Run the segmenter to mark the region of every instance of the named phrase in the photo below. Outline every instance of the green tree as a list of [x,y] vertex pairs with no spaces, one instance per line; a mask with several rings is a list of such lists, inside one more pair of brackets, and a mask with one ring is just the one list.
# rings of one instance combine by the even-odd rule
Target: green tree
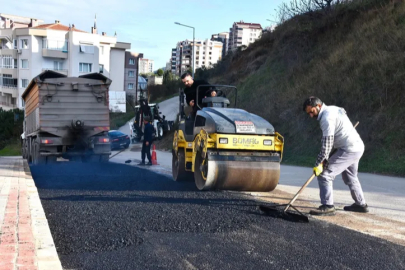
[[157,70],[157,75],[159,76],[163,76],[164,73],[163,68],[162,70],[161,68]]

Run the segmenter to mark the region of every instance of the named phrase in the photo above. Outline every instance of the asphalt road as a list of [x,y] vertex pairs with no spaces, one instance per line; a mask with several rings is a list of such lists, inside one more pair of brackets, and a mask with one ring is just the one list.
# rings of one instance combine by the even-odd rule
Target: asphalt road
[[47,217],[55,244],[64,269],[405,269],[405,247],[321,221],[313,219],[307,224],[295,223],[266,216],[259,212],[255,202],[251,198],[236,192],[197,192],[194,183],[175,183],[167,176],[137,167],[114,163],[100,164],[89,164],[62,162],[53,165],[41,166],[30,166]]

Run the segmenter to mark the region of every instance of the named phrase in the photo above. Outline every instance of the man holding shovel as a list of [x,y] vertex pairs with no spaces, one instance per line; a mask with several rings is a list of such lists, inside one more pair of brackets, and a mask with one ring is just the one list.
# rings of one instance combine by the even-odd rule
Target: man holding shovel
[[[348,185],[353,199],[355,203],[349,206],[345,206],[343,210],[364,213],[368,212],[368,207],[365,200],[361,185],[357,176],[359,161],[364,151],[364,144],[356,130],[353,126],[344,109],[336,106],[328,106],[322,102],[319,98],[313,96],[306,99],[303,106],[303,110],[312,118],[316,118],[320,123],[323,135],[322,140],[322,147],[313,169],[315,175],[317,176],[320,190],[320,196],[322,205],[318,208],[309,212],[313,215],[335,215],[335,211],[333,196],[333,181],[338,174],[342,173],[342,177],[345,184]],[[336,153],[329,157],[332,148],[337,149]]]

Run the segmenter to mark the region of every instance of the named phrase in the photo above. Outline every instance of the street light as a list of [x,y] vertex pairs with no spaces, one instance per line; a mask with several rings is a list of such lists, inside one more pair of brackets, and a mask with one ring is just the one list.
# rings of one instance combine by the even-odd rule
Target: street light
[[192,58],[192,76],[194,80],[194,56],[195,40],[195,28],[191,26],[185,25],[178,22],[175,22],[175,24],[190,28],[194,29],[193,30],[193,41]]

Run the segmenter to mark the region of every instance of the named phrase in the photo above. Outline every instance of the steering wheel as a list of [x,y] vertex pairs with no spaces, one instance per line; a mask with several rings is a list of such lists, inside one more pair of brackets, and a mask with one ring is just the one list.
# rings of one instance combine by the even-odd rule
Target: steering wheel
[[212,91],[215,91],[216,93],[216,97],[225,97],[225,95],[223,91],[222,90],[210,89],[211,90],[207,90],[206,95],[207,97],[211,97],[211,95],[210,95]]

